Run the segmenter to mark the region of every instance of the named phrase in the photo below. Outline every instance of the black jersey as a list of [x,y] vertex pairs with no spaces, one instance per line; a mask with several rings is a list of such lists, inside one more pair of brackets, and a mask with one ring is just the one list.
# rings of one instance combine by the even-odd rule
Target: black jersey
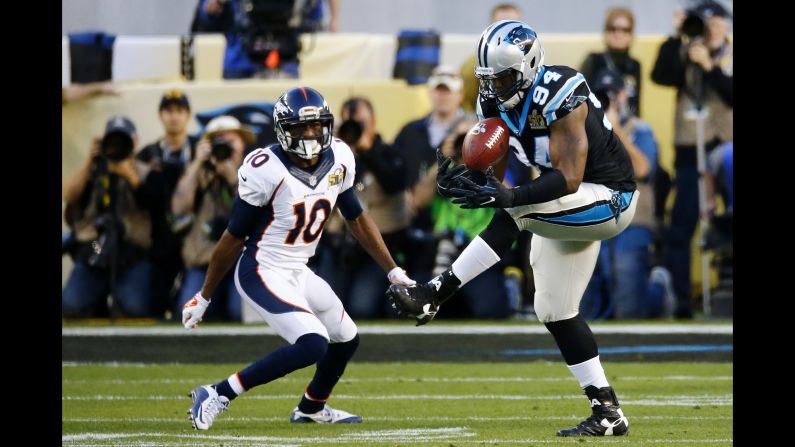
[[510,112],[500,112],[495,100],[479,98],[478,111],[479,118],[501,117],[512,131],[511,148],[521,162],[528,166],[533,165],[542,172],[552,169],[549,153],[549,125],[565,116],[583,103],[587,104],[588,110],[585,126],[588,142],[588,153],[583,182],[602,184],[611,189],[626,192],[634,191],[636,187],[632,165],[627,150],[617,136],[613,133],[611,124],[604,115],[600,102],[590,90],[582,74],[567,66],[542,66],[533,85],[522,100]]

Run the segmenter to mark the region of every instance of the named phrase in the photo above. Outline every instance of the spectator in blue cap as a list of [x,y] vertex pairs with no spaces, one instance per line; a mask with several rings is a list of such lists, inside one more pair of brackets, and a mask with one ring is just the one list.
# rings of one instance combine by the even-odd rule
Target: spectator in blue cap
[[652,267],[653,263],[652,247],[658,235],[658,223],[655,217],[655,203],[652,182],[658,170],[658,149],[655,137],[650,125],[631,114],[630,96],[620,72],[604,69],[594,76],[592,90],[605,110],[605,115],[612,125],[614,134],[619,137],[629,153],[637,183],[639,195],[638,203],[632,223],[616,237],[602,241],[598,261],[581,303],[581,312],[586,318],[593,319],[615,318],[622,319],[670,316],[676,303],[670,271],[661,266]]

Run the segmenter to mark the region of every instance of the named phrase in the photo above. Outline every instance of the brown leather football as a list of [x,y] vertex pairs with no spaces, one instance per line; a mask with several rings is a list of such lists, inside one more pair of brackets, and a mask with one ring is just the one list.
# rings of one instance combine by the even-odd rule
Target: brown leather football
[[464,163],[469,169],[474,170],[484,171],[490,166],[502,165],[501,161],[506,160],[509,147],[509,129],[503,120],[498,117],[494,117],[485,119],[474,125],[467,133],[463,141],[462,154],[462,158]]

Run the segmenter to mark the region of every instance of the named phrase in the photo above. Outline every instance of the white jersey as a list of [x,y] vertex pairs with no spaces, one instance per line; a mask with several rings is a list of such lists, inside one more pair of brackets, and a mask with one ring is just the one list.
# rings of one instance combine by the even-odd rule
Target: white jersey
[[330,149],[323,152],[317,165],[310,171],[304,170],[293,164],[278,144],[254,150],[246,157],[238,172],[239,181],[238,192],[241,199],[250,204],[265,209],[248,238],[244,255],[253,255],[258,264],[272,268],[301,269],[314,254],[325,223],[331,215],[339,194],[353,186],[355,171],[355,159],[348,145],[337,138],[333,138]]

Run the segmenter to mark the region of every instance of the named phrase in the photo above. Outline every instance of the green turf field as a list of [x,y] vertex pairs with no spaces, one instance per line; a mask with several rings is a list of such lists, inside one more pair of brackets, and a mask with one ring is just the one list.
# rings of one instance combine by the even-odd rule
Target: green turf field
[[314,369],[310,367],[253,390],[234,401],[209,431],[193,431],[185,413],[191,402],[187,395],[193,387],[218,381],[246,364],[94,364],[64,363],[62,388],[63,446],[305,446],[379,446],[562,445],[577,443],[648,445],[732,445],[733,363],[608,363],[603,364],[631,425],[629,437],[576,439],[556,438],[557,429],[572,426],[590,413],[586,399],[563,362],[536,362],[520,363],[351,363],[329,404],[363,416],[363,424],[331,426],[289,424],[288,416],[300,397]]

